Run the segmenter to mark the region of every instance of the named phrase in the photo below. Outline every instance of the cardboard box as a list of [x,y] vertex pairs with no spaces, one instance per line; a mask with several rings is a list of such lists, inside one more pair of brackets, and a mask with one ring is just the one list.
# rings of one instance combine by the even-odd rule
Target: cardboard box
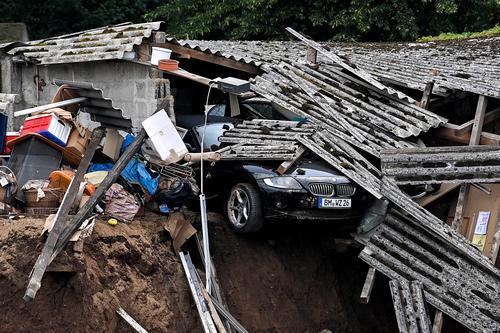
[[110,129],[106,129],[106,134],[104,139],[104,143],[102,152],[109,157],[116,162],[120,155],[120,149],[124,139],[118,132],[116,129]]
[[78,130],[75,126],[70,134],[65,150],[67,150],[77,155],[81,156],[85,153],[86,149],[91,137],[92,132],[86,128]]

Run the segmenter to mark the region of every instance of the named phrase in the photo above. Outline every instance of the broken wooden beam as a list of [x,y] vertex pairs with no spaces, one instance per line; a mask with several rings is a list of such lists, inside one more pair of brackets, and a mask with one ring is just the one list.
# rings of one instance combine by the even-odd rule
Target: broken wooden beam
[[105,132],[104,128],[96,128],[93,132],[90,142],[86,149],[85,154],[65,194],[62,202],[59,208],[55,218],[54,224],[40,255],[37,260],[34,266],[23,298],[27,301],[34,299],[38,290],[41,286],[41,281],[48,266],[52,260],[51,257],[55,251],[57,242],[63,230],[65,222],[77,195],[80,185],[93,157],[95,152],[99,145],[103,137]]
[[370,299],[371,294],[374,284],[376,276],[376,270],[372,267],[371,266],[368,270],[362,290],[360,297],[360,302],[364,304],[368,304]]

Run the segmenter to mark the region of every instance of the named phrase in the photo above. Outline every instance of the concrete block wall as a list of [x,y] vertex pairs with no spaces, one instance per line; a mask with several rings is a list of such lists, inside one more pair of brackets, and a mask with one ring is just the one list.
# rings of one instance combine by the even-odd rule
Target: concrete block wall
[[[171,100],[169,80],[162,78],[162,73],[156,69],[148,66],[124,61],[97,61],[92,62],[69,64],[60,64],[41,66],[27,65],[16,65],[21,67],[22,94],[24,107],[30,107],[50,103],[52,98],[58,87],[50,83],[55,79],[67,80],[93,83],[94,87],[101,89],[105,97],[112,99],[114,107],[122,109],[124,116],[131,119],[135,129],[139,128],[142,121],[155,112],[158,106],[164,104],[165,99]],[[44,80],[48,84],[37,94],[37,87],[34,81],[34,76],[38,74],[40,80]],[[97,124],[91,125],[89,117],[84,116],[80,119],[92,128]]]

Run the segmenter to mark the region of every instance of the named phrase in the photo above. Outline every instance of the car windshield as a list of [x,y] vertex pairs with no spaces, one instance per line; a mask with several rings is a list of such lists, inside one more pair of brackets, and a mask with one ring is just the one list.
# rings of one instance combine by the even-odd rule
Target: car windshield
[[[205,132],[204,143],[204,150],[213,150],[214,146],[220,146],[219,138],[225,131],[230,129],[234,127],[234,125],[230,123],[210,123],[212,124],[207,124]],[[204,126],[202,125],[193,128],[196,133],[198,140],[201,145],[201,138],[202,140]]]

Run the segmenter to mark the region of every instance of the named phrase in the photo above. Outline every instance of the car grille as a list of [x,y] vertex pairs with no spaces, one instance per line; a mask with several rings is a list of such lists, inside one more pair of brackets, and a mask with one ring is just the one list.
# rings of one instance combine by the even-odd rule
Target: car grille
[[325,183],[310,183],[308,187],[310,192],[314,195],[319,196],[332,196],[334,193],[334,186],[333,184]]
[[353,184],[336,184],[335,187],[335,192],[336,196],[342,197],[346,197],[354,195],[356,188]]

